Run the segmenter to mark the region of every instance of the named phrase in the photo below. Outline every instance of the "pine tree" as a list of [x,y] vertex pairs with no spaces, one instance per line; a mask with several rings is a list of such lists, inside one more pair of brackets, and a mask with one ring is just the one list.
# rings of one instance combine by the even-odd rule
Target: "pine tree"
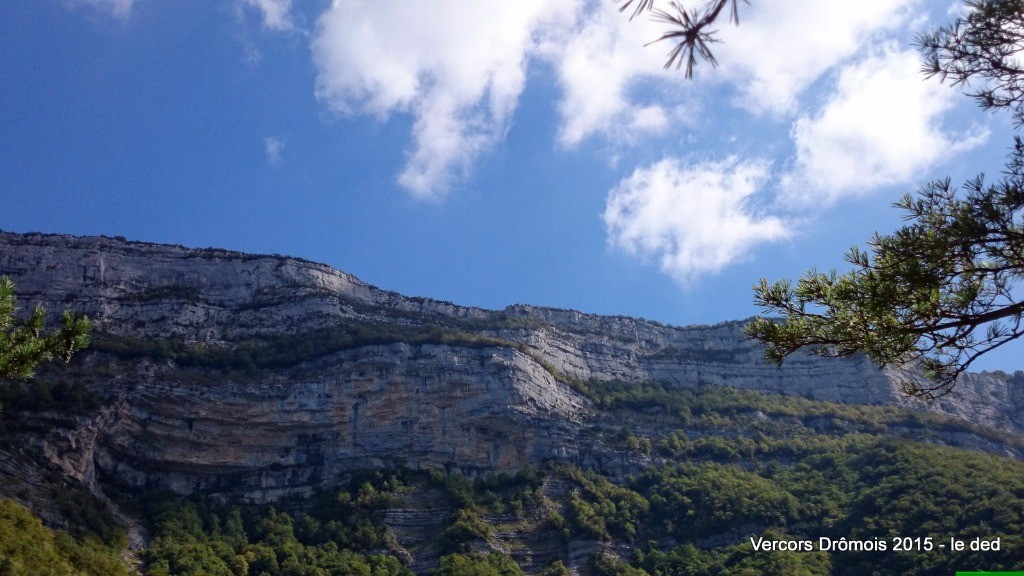
[[73,353],[87,346],[89,341],[90,322],[86,317],[75,315],[68,311],[64,312],[61,326],[53,331],[44,331],[45,311],[41,308],[37,307],[29,318],[23,322],[19,322],[14,318],[15,306],[15,286],[7,276],[0,278],[0,381],[31,377],[37,364],[59,358],[66,362],[70,360]]

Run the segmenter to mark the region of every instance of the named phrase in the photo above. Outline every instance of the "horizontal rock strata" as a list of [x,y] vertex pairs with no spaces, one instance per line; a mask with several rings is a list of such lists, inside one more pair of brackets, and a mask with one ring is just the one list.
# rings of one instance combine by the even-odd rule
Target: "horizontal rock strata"
[[[899,368],[880,371],[864,359],[827,360],[800,354],[778,367],[764,363],[761,349],[741,335],[742,322],[682,328],[642,320],[520,305],[494,311],[405,296],[375,288],[328,266],[293,258],[133,242],[118,238],[0,233],[0,273],[15,280],[22,310],[39,305],[53,312],[69,308],[88,314],[95,324],[96,351],[82,355],[80,371],[89,371],[88,386],[104,394],[104,406],[92,417],[58,427],[39,440],[47,457],[67,474],[89,483],[103,477],[122,485],[156,487],[184,493],[196,490],[232,492],[263,500],[328,484],[354,469],[400,465],[482,471],[510,471],[550,458],[586,463],[597,456],[575,440],[594,412],[589,401],[571,387],[572,380],[656,381],[676,387],[718,385],[848,403],[905,404],[898,391],[901,380],[918,376]],[[911,404],[1010,432],[1024,431],[1024,375],[969,374],[955,392],[932,404]],[[149,352],[132,356],[131,347],[145,344]]]

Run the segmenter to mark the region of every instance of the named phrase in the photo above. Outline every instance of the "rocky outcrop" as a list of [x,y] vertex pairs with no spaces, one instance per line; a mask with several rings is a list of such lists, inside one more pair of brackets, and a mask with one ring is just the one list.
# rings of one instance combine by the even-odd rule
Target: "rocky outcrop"
[[[56,426],[37,441],[48,460],[68,475],[91,484],[104,477],[124,486],[147,486],[178,491],[232,492],[261,500],[329,484],[353,469],[401,465],[481,471],[512,470],[550,457],[586,464],[596,457],[591,447],[574,440],[593,412],[589,401],[569,386],[573,380],[657,381],[673,386],[719,385],[850,403],[900,405],[899,382],[916,375],[899,369],[880,371],[864,359],[826,360],[806,355],[790,359],[780,368],[762,362],[760,349],[741,335],[741,322],[682,328],[642,320],[520,305],[494,311],[405,296],[375,288],[328,266],[293,258],[132,242],[114,238],[0,233],[0,273],[15,280],[21,306],[79,310],[92,317],[98,338],[131,338],[133,343],[171,341],[198,352],[274,349],[287,359],[216,366],[208,362],[189,363],[174,355],[91,353],[80,359],[82,380],[106,397],[94,416]],[[1024,431],[1024,374],[1013,375],[968,375],[954,393],[933,404],[912,404],[1010,432]]]
[[498,348],[473,350],[434,345],[412,346],[399,343],[340,352],[290,370],[211,378],[202,371],[160,372],[126,396],[129,407],[119,420],[105,429],[105,440],[96,452],[96,466],[120,483],[175,491],[236,492],[260,501],[325,485],[355,469],[401,466],[458,469],[468,473],[485,470],[516,470],[570,444],[588,402],[576,393],[554,382],[551,376],[518,351]]

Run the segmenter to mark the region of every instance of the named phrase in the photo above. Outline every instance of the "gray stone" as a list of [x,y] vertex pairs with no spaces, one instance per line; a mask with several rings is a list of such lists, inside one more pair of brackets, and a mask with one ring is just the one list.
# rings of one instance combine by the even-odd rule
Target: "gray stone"
[[[353,469],[401,465],[479,472],[511,471],[552,457],[585,465],[606,461],[626,472],[632,464],[593,446],[579,446],[575,440],[594,412],[588,400],[554,376],[558,373],[581,380],[658,381],[673,387],[724,386],[848,403],[907,406],[937,412],[1012,433],[1024,431],[1024,374],[968,374],[952,394],[927,404],[900,395],[900,381],[920,376],[899,367],[881,371],[864,358],[832,360],[798,354],[779,367],[763,362],[761,348],[743,337],[739,320],[711,326],[675,327],[643,320],[520,305],[492,311],[383,291],[331,267],[299,259],[124,241],[118,238],[0,233],[0,273],[15,280],[22,310],[39,305],[54,312],[69,307],[90,315],[98,332],[147,339],[175,337],[194,345],[225,348],[247,340],[305,334],[313,330],[347,325],[437,326],[488,339],[485,343],[389,343],[341,350],[288,367],[226,372],[159,362],[87,356],[98,367],[89,385],[107,395],[103,406],[95,415],[62,422],[34,440],[45,459],[65,474],[95,487],[102,476],[124,486],[161,488],[179,492],[232,492],[260,501],[333,483]],[[9,455],[0,454],[0,467],[17,468]]]

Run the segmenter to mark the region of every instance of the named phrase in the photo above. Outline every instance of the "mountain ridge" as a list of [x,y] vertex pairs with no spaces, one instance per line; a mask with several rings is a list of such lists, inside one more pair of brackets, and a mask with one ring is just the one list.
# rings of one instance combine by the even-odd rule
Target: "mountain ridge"
[[[102,407],[91,417],[32,438],[51,465],[98,490],[101,479],[131,487],[243,494],[260,501],[313,490],[356,468],[398,466],[456,469],[469,473],[511,471],[552,458],[611,472],[635,470],[644,463],[599,443],[578,444],[577,438],[600,417],[585,389],[588,382],[620,382],[633,386],[655,382],[670,389],[719,386],[853,404],[901,406],[944,414],[1004,433],[1019,434],[1024,428],[1024,375],[968,375],[953,394],[929,405],[899,395],[900,380],[919,377],[898,367],[880,371],[863,358],[831,360],[800,354],[779,368],[763,363],[760,349],[741,335],[739,320],[710,326],[676,327],[638,319],[524,305],[489,310],[384,291],[329,266],[297,258],[126,241],[119,238],[0,233],[0,273],[15,280],[21,309],[39,305],[51,311],[72,308],[90,315],[96,325],[95,347],[67,370],[70,378],[103,395]],[[950,433],[945,441],[1020,457],[1017,448]]]

